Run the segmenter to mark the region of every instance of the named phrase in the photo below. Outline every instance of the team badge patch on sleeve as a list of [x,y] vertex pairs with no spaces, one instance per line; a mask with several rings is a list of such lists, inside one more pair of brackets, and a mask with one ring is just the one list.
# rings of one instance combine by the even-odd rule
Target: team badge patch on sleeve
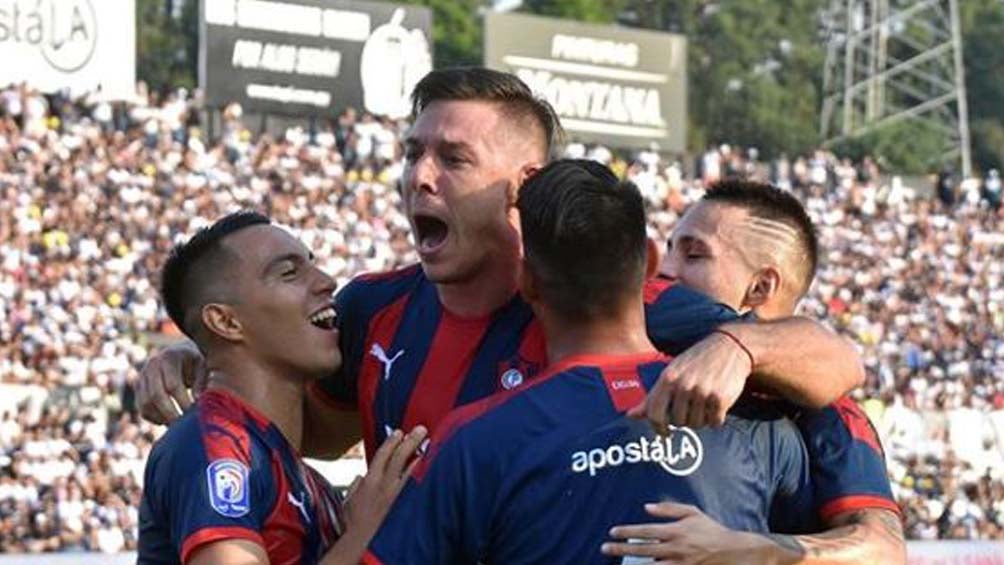
[[211,505],[216,512],[223,516],[231,518],[240,518],[250,511],[248,482],[249,474],[248,467],[241,462],[233,459],[220,459],[212,462],[207,469],[208,488]]

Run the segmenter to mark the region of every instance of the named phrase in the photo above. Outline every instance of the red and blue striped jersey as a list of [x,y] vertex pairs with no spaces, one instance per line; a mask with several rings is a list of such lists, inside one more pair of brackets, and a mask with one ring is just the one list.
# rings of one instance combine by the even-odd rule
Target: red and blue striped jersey
[[[478,319],[460,319],[443,308],[434,284],[426,278],[419,264],[397,271],[359,276],[342,289],[336,298],[343,363],[341,371],[318,384],[324,396],[343,408],[360,410],[367,455],[371,456],[390,430],[423,424],[432,431],[450,410],[510,389],[534,377],[547,365],[544,335],[530,308],[518,295],[492,314]],[[830,518],[834,509],[895,508],[880,450],[863,450],[845,419],[832,417],[843,413],[830,407],[811,418],[806,413],[799,421],[813,460],[813,481],[822,502],[834,502],[823,515]],[[660,350],[673,356],[708,335],[717,325],[741,319],[734,310],[682,285],[675,285],[664,279],[651,279],[644,288],[646,324],[651,341]]]
[[251,406],[229,393],[212,388],[202,395],[194,408],[173,424],[155,446],[147,462],[140,512],[138,563],[184,563],[204,544],[229,539],[242,539],[255,542],[265,549],[272,564],[316,563],[341,534],[343,522],[340,497],[321,475],[305,464],[277,427]]
[[655,436],[647,422],[626,418],[623,411],[640,402],[666,365],[659,355],[583,356],[567,359],[526,385],[454,411],[436,430],[428,453],[416,469],[372,543],[364,564],[554,563],[610,563],[600,550],[612,525],[653,521],[642,509],[647,502],[671,501],[695,505],[721,524],[737,530],[767,532],[777,507],[809,517],[814,513],[806,450],[796,427],[774,403],[748,396],[736,404],[722,427],[700,429],[672,428],[667,436]]
[[[410,429],[419,423],[432,430],[450,410],[511,388],[537,375],[546,364],[546,349],[543,333],[528,304],[517,295],[499,309],[484,318],[462,319],[443,308],[434,284],[426,278],[419,264],[398,271],[357,277],[336,296],[343,364],[338,374],[319,383],[324,396],[348,409],[360,409],[366,451],[369,457],[393,429]],[[718,324],[737,319],[734,311],[694,291],[661,279],[652,279],[645,287],[646,316],[651,340],[662,351],[674,355],[704,337]]]
[[889,510],[901,515],[901,510],[892,496],[882,447],[877,433],[867,416],[851,398],[844,397],[822,410],[804,410],[794,418],[807,444],[820,520],[827,522],[839,514],[868,508]]

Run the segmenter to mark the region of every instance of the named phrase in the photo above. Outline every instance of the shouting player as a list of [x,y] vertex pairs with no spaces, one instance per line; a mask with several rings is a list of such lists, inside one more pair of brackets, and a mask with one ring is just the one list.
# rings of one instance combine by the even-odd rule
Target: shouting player
[[730,528],[767,533],[773,508],[811,515],[813,507],[806,452],[796,427],[769,403],[745,397],[731,409],[724,426],[697,430],[674,428],[660,437],[645,423],[623,416],[657,381],[666,361],[648,339],[644,321],[643,282],[657,267],[657,251],[647,243],[644,204],[635,185],[619,182],[606,166],[590,161],[558,160],[546,166],[523,187],[518,200],[525,256],[521,284],[522,296],[530,302],[545,335],[550,366],[544,375],[517,389],[458,409],[439,426],[429,450],[369,548],[368,563],[607,563],[599,547],[612,524],[642,514],[643,504],[651,499],[693,503]]
[[192,409],[156,445],[148,460],[140,516],[139,563],[191,563],[294,564],[323,562],[355,564],[402,482],[407,460],[424,437],[421,427],[405,438],[397,431],[377,453],[371,471],[356,491],[345,513],[333,488],[299,457],[303,423],[302,407],[306,381],[332,373],[341,364],[330,296],[335,288],[333,280],[313,266],[311,255],[301,243],[257,213],[238,213],[223,218],[174,250],[163,271],[162,293],[169,315],[202,350],[212,371],[207,390]]
[[[762,537],[731,531],[711,521],[696,509],[670,504],[655,504],[650,511],[658,518],[679,520],[674,524],[646,524],[620,528],[614,532],[619,538],[659,538],[663,543],[642,546],[614,543],[606,547],[610,554],[656,557],[669,563],[718,562],[736,555],[750,555],[759,551],[778,563],[875,563],[890,564],[905,563],[906,556],[899,509],[892,497],[879,440],[865,415],[850,398],[843,398],[823,410],[806,410],[796,416],[809,449],[814,489],[822,523],[831,530],[820,535]],[[745,181],[728,181],[717,184],[681,218],[668,243],[662,274],[708,294],[742,313],[752,313],[764,321],[790,316],[812,283],[817,263],[817,238],[811,221],[795,196],[768,185]],[[781,513],[797,518],[794,512],[781,508]]]

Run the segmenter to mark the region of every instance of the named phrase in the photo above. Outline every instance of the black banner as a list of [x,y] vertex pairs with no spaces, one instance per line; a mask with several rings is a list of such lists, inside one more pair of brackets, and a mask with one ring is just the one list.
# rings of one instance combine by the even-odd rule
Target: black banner
[[376,114],[403,118],[409,111],[408,97],[413,87],[431,68],[431,12],[427,8],[379,2],[340,0],[203,0],[201,11],[200,81],[209,105],[219,107],[231,102],[239,102],[247,111],[297,116],[327,114],[349,106]]

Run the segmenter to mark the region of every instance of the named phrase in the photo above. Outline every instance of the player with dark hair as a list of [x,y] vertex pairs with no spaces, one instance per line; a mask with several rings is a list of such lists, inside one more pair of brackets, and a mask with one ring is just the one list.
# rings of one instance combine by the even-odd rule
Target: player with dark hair
[[705,429],[671,428],[666,436],[657,435],[647,424],[623,416],[657,380],[667,360],[650,343],[645,326],[642,289],[645,279],[657,269],[658,255],[648,244],[643,200],[635,185],[620,182],[605,166],[590,161],[560,160],[547,165],[522,188],[518,199],[525,256],[520,288],[543,327],[551,366],[543,376],[519,388],[458,409],[434,433],[432,445],[369,548],[367,563],[607,563],[599,547],[612,524],[643,515],[643,504],[653,499],[693,503],[730,528],[767,533],[773,508],[811,515],[813,509],[806,452],[796,427],[769,403],[744,397],[731,411],[724,426]]
[[139,563],[317,563],[355,563],[400,486],[407,460],[424,437],[421,427],[405,438],[397,431],[376,454],[371,471],[353,496],[362,500],[344,512],[338,495],[318,473],[303,463],[299,455],[303,425],[302,407],[306,381],[330,374],[340,363],[335,313],[329,301],[335,282],[312,264],[312,255],[296,239],[258,213],[240,212],[225,217],[174,249],[162,272],[162,297],[171,319],[198,345],[211,371],[207,390],[196,405],[157,443],[148,459],[140,515]]
[[[518,213],[515,204],[521,184],[547,162],[560,130],[550,108],[514,75],[480,68],[435,70],[420,81],[413,94],[416,115],[404,142],[406,160],[401,189],[421,263],[393,272],[358,276],[338,294],[336,305],[344,363],[340,371],[320,382],[308,396],[304,440],[306,454],[335,457],[362,436],[369,456],[392,429],[408,429],[419,423],[433,430],[449,410],[511,388],[535,376],[549,363],[540,325],[517,290],[521,261]],[[754,383],[804,405],[821,408],[863,380],[863,366],[853,345],[815,321],[798,317],[767,323],[739,323],[735,312],[696,292],[665,280],[651,279],[644,285],[645,315],[650,338],[658,349],[676,356],[660,377],[661,408],[654,418],[661,430],[668,423],[695,427],[722,422],[752,373]],[[144,415],[158,423],[172,420],[191,402],[185,383],[192,384],[203,365],[196,350],[184,345],[167,349],[147,362],[136,392]],[[711,331],[722,323],[726,334]]]
[[[729,530],[713,522],[696,509],[669,504],[653,505],[651,513],[658,518],[679,520],[673,524],[648,524],[620,528],[614,533],[621,538],[655,538],[665,542],[647,545],[610,544],[610,555],[630,555],[682,560],[721,559],[760,551],[777,563],[905,563],[906,555],[899,509],[892,496],[879,439],[866,416],[853,400],[845,397],[821,410],[802,410],[794,417],[808,445],[818,518],[830,531],[816,535],[792,536],[753,536]],[[662,274],[714,297],[738,312],[769,321],[790,316],[812,283],[818,261],[818,244],[815,228],[800,202],[790,194],[770,185],[740,180],[717,183],[684,214],[670,238]],[[805,521],[805,517],[782,507],[779,512],[790,522]]]

